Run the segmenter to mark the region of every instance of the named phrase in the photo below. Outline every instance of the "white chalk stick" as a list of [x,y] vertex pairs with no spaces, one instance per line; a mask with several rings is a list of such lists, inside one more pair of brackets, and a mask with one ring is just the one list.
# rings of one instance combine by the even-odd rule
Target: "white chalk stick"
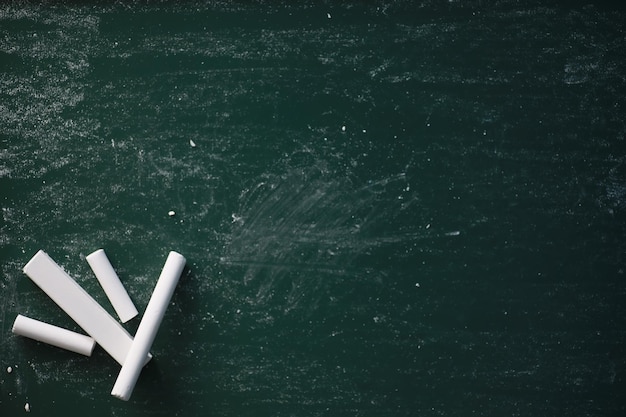
[[143,365],[143,359],[151,347],[175,288],[182,273],[186,262],[185,258],[177,252],[172,251],[169,254],[138,328],[132,345],[112,390],[111,395],[126,401],[130,398],[137,381]]
[[75,332],[18,314],[15,320],[12,330],[13,333],[52,345],[61,348],[87,356],[91,356],[95,345],[95,339]]
[[[133,341],[132,336],[111,316],[78,284],[44,252],[39,250],[23,269],[26,274],[37,285],[85,331],[89,335],[120,364],[124,363]],[[147,356],[144,361],[147,362],[151,356]]]
[[103,249],[99,249],[87,256],[86,259],[103,289],[116,312],[122,323],[125,323],[139,314],[137,310],[120,280]]

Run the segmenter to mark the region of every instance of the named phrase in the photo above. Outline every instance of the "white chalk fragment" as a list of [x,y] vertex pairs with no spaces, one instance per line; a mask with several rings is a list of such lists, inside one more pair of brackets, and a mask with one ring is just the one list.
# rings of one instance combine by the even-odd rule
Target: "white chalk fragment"
[[175,216],[176,213],[174,212],[176,211],[170,210],[168,213],[169,216],[171,217]]
[[116,312],[122,323],[125,323],[138,315],[138,312],[105,253],[103,249],[99,249],[85,257]]
[[[61,308],[90,336],[119,363],[123,365],[133,341],[132,337],[119,323],[58,265],[44,252],[40,249],[26,265],[23,270],[35,284],[39,287]],[[149,355],[144,359],[146,363],[152,357]]]
[[190,138],[189,143],[192,148],[195,148],[196,147],[196,143],[192,140]]
[[[58,347],[87,356],[91,356],[96,343],[93,338],[56,326],[18,314],[13,325],[12,332],[16,334],[49,344]],[[10,367],[6,370],[9,372]]]
[[27,412],[27,413],[31,411],[30,405],[27,401],[27,403],[25,403],[24,408],[25,412]]
[[12,373],[13,369],[11,366],[8,366],[6,370],[8,374]]
[[130,350],[111,392],[112,395],[125,401],[129,399],[139,377],[146,355],[150,349],[176,286],[183,271],[186,261],[185,257],[172,250],[169,254],[138,328]]
[[345,132],[346,130],[346,126],[345,125],[341,127],[342,132]]
[[330,19],[331,19],[331,14],[329,13],[327,13],[327,18]]

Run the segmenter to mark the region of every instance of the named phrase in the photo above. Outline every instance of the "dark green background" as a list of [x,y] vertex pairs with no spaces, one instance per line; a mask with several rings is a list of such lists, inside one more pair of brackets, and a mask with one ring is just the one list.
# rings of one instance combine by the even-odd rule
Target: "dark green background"
[[[0,6],[0,414],[19,416],[29,401],[32,415],[51,416],[622,416],[626,414],[626,145],[626,13],[607,2],[588,5],[559,2],[461,0],[369,3],[293,2],[126,3],[112,6],[101,3],[18,3]],[[10,326],[18,313],[79,330],[20,270],[36,251],[43,248],[114,315],[83,257],[103,246],[140,311],[144,309],[169,249],[185,254],[189,263],[152,349],[156,359],[144,370],[130,403],[109,396],[120,367],[99,347],[89,359],[12,335]],[[138,318],[126,327],[134,334]]]

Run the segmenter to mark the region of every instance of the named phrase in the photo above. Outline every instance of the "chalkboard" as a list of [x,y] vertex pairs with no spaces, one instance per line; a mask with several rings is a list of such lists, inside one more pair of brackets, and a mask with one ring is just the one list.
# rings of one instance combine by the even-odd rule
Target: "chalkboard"
[[[98,416],[624,416],[626,411],[626,59],[625,10],[608,2],[585,4],[562,2],[436,0],[372,2],[115,2],[22,2],[0,5],[0,416],[21,416],[27,403],[33,416]],[[189,260],[152,348],[155,359],[144,368],[130,402],[109,395],[121,367],[98,346],[89,358],[11,334],[11,326],[19,313],[77,331],[82,331],[22,273],[22,268],[39,249],[45,250],[111,314],[116,315],[84,258],[98,248],[104,248],[141,315],[124,326],[133,335],[170,249],[180,252]]]

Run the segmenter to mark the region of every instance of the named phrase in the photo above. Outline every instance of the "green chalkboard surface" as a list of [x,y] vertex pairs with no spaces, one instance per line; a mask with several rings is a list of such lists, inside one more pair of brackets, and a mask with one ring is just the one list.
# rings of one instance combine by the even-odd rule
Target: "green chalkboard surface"
[[[0,5],[0,416],[35,415],[46,416],[626,416],[626,11],[607,2],[471,1],[398,1],[377,2],[222,2],[18,2]],[[11,334],[18,313],[77,331],[82,330],[22,273],[23,265],[42,248],[114,316],[114,311],[84,258],[98,248],[104,248],[141,315],[123,326],[133,335],[170,249],[182,253],[188,262],[152,348],[155,359],[144,368],[130,402],[120,401],[109,394],[121,367],[100,347],[85,357]]]

